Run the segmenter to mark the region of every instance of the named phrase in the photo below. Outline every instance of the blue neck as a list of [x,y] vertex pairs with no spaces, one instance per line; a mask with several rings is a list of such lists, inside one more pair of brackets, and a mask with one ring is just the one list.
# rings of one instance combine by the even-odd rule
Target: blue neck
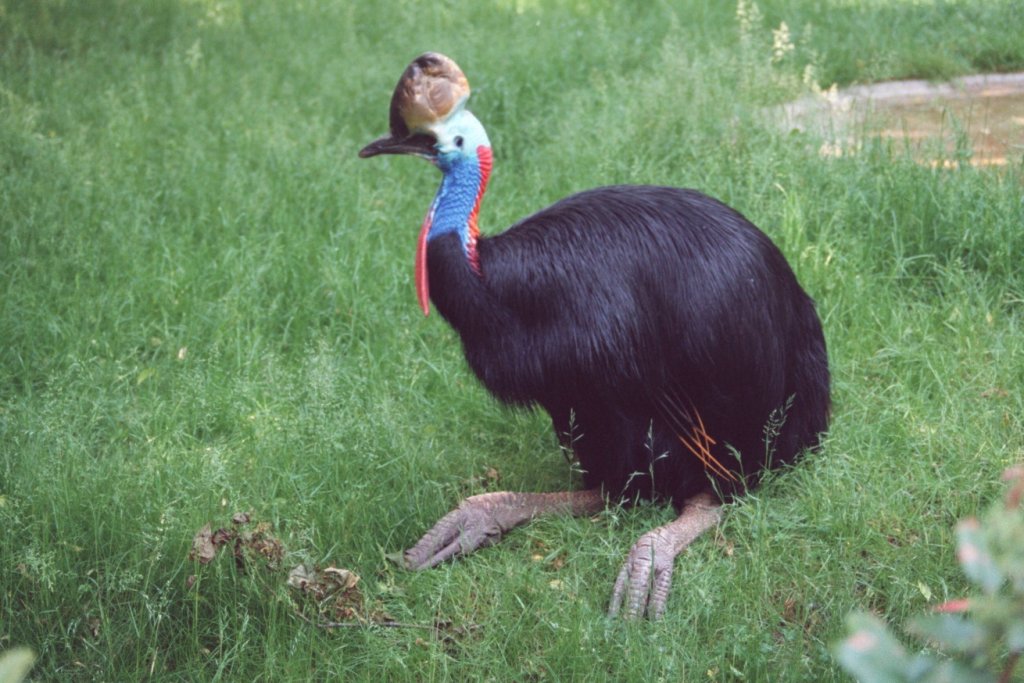
[[470,218],[479,193],[481,182],[481,171],[479,165],[474,158],[465,156],[452,160],[439,160],[438,165],[444,173],[442,181],[431,207],[431,225],[427,238],[428,242],[437,236],[452,232],[457,233],[464,248],[468,248],[471,237],[470,226]]

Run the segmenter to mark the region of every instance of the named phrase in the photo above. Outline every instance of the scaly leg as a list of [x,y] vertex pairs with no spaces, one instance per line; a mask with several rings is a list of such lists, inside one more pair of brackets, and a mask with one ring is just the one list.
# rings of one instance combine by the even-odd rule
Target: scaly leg
[[605,502],[599,488],[581,491],[546,493],[493,492],[469,497],[444,517],[412,548],[405,552],[404,557],[407,568],[416,570],[430,568],[458,554],[465,554],[496,543],[505,532],[535,517],[547,514],[578,515],[594,514],[604,508]]
[[664,612],[671,583],[675,557],[704,532],[718,523],[721,516],[721,509],[717,500],[709,493],[701,493],[687,500],[680,515],[676,520],[644,534],[632,548],[616,580],[609,609],[609,616],[615,617],[624,606],[624,616],[629,619],[640,617],[646,613],[652,619],[659,619]]

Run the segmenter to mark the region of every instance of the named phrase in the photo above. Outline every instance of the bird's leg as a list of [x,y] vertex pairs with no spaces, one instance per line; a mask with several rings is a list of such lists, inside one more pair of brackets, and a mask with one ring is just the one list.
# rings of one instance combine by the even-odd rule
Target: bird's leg
[[605,501],[599,488],[579,491],[547,493],[492,492],[467,498],[457,508],[446,515],[412,548],[404,553],[406,567],[416,570],[430,568],[458,554],[466,554],[480,548],[496,543],[505,532],[535,517],[547,514],[578,515],[594,514],[604,508]]
[[660,618],[664,612],[671,583],[675,557],[704,532],[718,523],[721,516],[721,509],[717,500],[709,493],[701,493],[687,500],[679,517],[673,521],[644,534],[632,548],[616,580],[609,609],[609,616],[616,616],[622,608],[626,618],[637,618],[645,614],[654,620]]

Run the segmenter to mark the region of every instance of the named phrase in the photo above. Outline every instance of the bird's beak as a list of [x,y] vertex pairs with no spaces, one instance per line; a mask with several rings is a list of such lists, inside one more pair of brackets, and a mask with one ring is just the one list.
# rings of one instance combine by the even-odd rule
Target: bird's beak
[[389,127],[390,133],[370,143],[359,152],[361,159],[383,154],[409,154],[432,159],[436,157],[436,136],[431,134],[465,104],[470,94],[469,84],[459,66],[449,58],[438,53],[425,53],[412,61],[401,76],[393,94],[390,107]]
[[383,154],[407,154],[432,158],[436,153],[435,147],[436,139],[432,136],[422,133],[418,133],[402,138],[397,138],[390,134],[381,137],[367,145],[358,153],[361,159]]

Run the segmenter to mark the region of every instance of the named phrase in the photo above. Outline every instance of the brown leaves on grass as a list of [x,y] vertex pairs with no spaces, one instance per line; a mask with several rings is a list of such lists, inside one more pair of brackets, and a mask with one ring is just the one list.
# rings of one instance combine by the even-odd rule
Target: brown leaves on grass
[[[308,564],[300,564],[290,570],[284,582],[291,590],[297,617],[320,628],[369,627],[411,628],[428,630],[443,643],[451,644],[475,629],[476,625],[458,626],[440,619],[429,625],[401,623],[385,611],[379,600],[369,606],[360,588],[360,577],[350,570],[333,566],[321,568]],[[205,566],[213,562],[223,550],[229,547],[238,571],[245,572],[250,566],[262,566],[271,572],[270,577],[282,569],[281,565],[285,552],[284,545],[274,533],[270,522],[254,522],[251,514],[242,512],[232,515],[231,526],[214,529],[212,523],[206,524],[193,536],[189,559]],[[196,575],[190,575],[186,582],[186,589],[192,589],[198,580]],[[492,481],[496,476],[486,473],[486,477]]]
[[[316,602],[318,615],[322,618],[330,616],[333,620],[350,621],[361,619],[364,606],[363,597],[357,586],[361,578],[350,570],[330,566],[321,570],[302,564],[293,568],[289,574],[287,582],[289,586]],[[389,620],[389,615],[381,613],[370,619]]]
[[320,628],[327,629],[362,627],[372,627],[405,628],[431,630],[437,638],[446,643],[468,633],[469,629],[455,626],[448,622],[438,620],[432,625],[411,624],[399,622],[378,603],[369,608],[359,588],[360,577],[349,570],[331,566],[321,569],[303,564],[297,566],[290,571],[287,583],[315,612],[315,616],[307,616],[302,603],[297,606],[296,613],[299,618]]
[[270,522],[260,522],[251,528],[246,528],[251,520],[249,513],[236,513],[232,518],[233,527],[212,529],[212,524],[207,523],[194,535],[189,560],[196,560],[203,565],[208,564],[215,559],[220,549],[231,544],[234,558],[239,570],[244,571],[248,563],[257,559],[265,562],[268,568],[276,569],[283,557],[284,551],[283,543],[271,532],[272,528]]
[[208,523],[193,537],[192,549],[189,555],[189,560],[197,560],[202,564],[207,564],[215,558],[219,547],[225,544],[228,539],[228,535],[225,529],[218,529],[215,533],[212,529],[212,525]]
[[[452,648],[478,628],[475,624],[459,625],[447,620],[437,619],[430,625],[399,622],[377,601],[370,607],[359,589],[360,577],[349,570],[330,566],[322,569],[302,563],[289,572],[287,584],[301,600],[296,606],[295,616],[310,624],[325,629],[379,627],[403,629],[418,629],[427,631],[446,648]],[[417,637],[416,644],[426,645],[427,641]],[[315,614],[307,615],[312,610]]]
[[[239,572],[244,572],[251,566],[262,566],[273,572],[280,570],[285,551],[282,541],[275,535],[269,522],[254,522],[251,513],[237,512],[231,518],[231,526],[214,529],[212,523],[205,524],[193,537],[189,559],[208,566],[223,551],[229,548]],[[300,564],[289,572],[286,583],[289,587],[310,598],[317,604],[318,616],[346,620],[356,619],[363,611],[363,598],[357,586],[360,580],[354,572],[332,566],[321,570]],[[191,575],[185,585],[190,589],[196,584],[197,576]]]
[[[277,570],[284,555],[284,545],[272,532],[272,525],[268,522],[260,522],[248,529],[252,517],[249,513],[241,512],[232,516],[232,527],[221,527],[214,530],[211,523],[206,524],[194,535],[188,559],[205,566],[212,562],[223,548],[230,546],[238,570],[244,572],[251,563],[258,561],[268,569]],[[197,581],[197,576],[193,574],[186,579],[186,588],[191,589]]]
[[988,399],[988,398],[1003,399],[1010,397],[1010,392],[1003,387],[993,386],[981,392],[980,397]]
[[305,565],[298,565],[289,572],[288,582],[289,586],[321,600],[338,590],[349,590],[355,587],[361,579],[350,570],[337,568],[333,566],[328,567],[318,572],[315,568],[310,568]]

